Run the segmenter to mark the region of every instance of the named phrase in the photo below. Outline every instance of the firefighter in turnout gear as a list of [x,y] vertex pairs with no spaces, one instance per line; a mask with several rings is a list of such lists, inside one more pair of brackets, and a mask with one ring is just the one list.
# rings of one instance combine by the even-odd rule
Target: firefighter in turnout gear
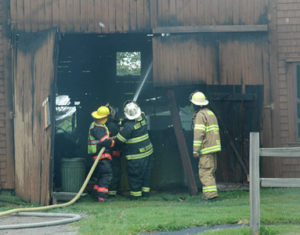
[[[112,149],[112,172],[113,174],[110,186],[109,185],[109,190],[108,195],[111,196],[116,196],[119,188],[120,187],[121,177],[122,172],[121,171],[121,153],[119,148],[115,145]],[[120,122],[116,117],[116,110],[112,107],[108,105],[107,105],[110,111],[110,114],[107,122],[106,125],[109,131],[110,136],[112,137],[116,136],[120,129]]]
[[130,189],[130,198],[135,199],[141,198],[141,196],[149,196],[150,190],[150,183],[151,173],[153,162],[153,147],[149,137],[145,115],[141,110],[139,106],[133,101],[128,101],[130,102],[125,103],[124,109],[124,113],[126,118],[123,122],[121,129],[117,135],[115,140],[119,144],[123,145],[122,151],[126,157],[127,161],[127,167],[128,177]]
[[88,146],[88,154],[95,160],[98,154],[102,147],[106,148],[100,159],[95,172],[99,181],[94,185],[93,189],[93,193],[97,198],[99,202],[103,202],[108,201],[108,188],[111,182],[112,178],[112,167],[111,163],[112,159],[112,152],[111,148],[115,145],[114,139],[110,138],[108,129],[106,125],[107,120],[110,113],[108,107],[102,106],[95,111],[91,114],[94,120],[91,124],[89,129]]
[[203,200],[215,200],[218,196],[216,182],[215,177],[215,173],[217,166],[217,152],[221,151],[221,147],[219,129],[218,122],[216,117],[214,113],[206,107],[209,103],[205,96],[202,92],[197,91],[191,94],[190,99],[191,103],[193,104],[196,111],[194,115],[194,128],[193,151],[193,155],[195,158],[199,158],[199,164],[198,164],[200,180],[202,184]]

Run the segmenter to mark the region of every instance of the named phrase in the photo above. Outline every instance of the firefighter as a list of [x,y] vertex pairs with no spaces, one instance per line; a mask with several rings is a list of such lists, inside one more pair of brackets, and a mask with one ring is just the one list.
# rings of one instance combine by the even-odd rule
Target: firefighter
[[93,195],[95,195],[98,201],[101,202],[109,201],[108,196],[108,188],[111,182],[112,178],[112,163],[111,148],[115,145],[114,139],[110,138],[108,129],[106,125],[107,120],[110,113],[109,108],[105,106],[101,106],[95,111],[91,114],[94,120],[91,124],[89,129],[88,146],[88,154],[95,160],[98,154],[102,147],[106,148],[100,159],[96,169],[96,174],[98,181],[93,187]]
[[145,197],[149,196],[150,190],[150,183],[151,173],[153,162],[153,147],[149,137],[146,118],[144,114],[136,103],[132,101],[127,101],[124,106],[124,111],[125,119],[120,130],[115,139],[117,143],[123,145],[122,151],[126,157],[127,161],[127,166],[128,178],[130,189],[130,199],[138,199],[145,195]]
[[[119,188],[120,187],[121,175],[121,154],[120,150],[116,145],[112,150],[112,174],[113,172],[112,178],[111,185],[110,183],[108,195],[112,197],[116,196]],[[111,137],[112,137],[116,136],[120,129],[120,121],[117,119],[116,115],[116,111],[112,106],[108,105],[106,106],[110,109],[110,114],[107,122],[106,125],[109,131]]]
[[194,119],[194,128],[193,151],[193,155],[195,158],[199,158],[198,169],[199,167],[199,174],[200,180],[202,184],[203,200],[208,201],[214,201],[218,196],[216,182],[215,177],[215,173],[217,166],[217,152],[221,151],[219,128],[217,119],[215,115],[207,106],[209,102],[204,94],[200,91],[196,91],[190,95],[190,101],[194,106],[195,110]]

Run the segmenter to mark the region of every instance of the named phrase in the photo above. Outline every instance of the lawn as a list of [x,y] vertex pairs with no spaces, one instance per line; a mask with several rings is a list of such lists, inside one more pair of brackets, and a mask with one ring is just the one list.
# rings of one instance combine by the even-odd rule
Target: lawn
[[[131,201],[124,197],[118,196],[113,202],[103,203],[99,203],[89,196],[81,199],[74,204],[68,207],[52,210],[52,211],[79,213],[85,216],[82,220],[74,224],[74,226],[80,226],[79,234],[139,234],[156,231],[166,231],[179,230],[195,226],[219,225],[224,224],[249,223],[249,192],[245,191],[232,191],[230,192],[220,192],[220,196],[218,201],[213,203],[204,203],[200,201],[201,195],[192,197],[184,193],[173,194],[161,193],[156,193],[149,198],[136,201]],[[299,201],[300,189],[261,189],[261,223],[286,223],[288,224],[262,226],[261,234],[297,234],[300,229],[300,205]],[[249,234],[249,227],[206,232],[203,234]],[[1,205],[0,210],[2,211],[11,208],[6,205]]]

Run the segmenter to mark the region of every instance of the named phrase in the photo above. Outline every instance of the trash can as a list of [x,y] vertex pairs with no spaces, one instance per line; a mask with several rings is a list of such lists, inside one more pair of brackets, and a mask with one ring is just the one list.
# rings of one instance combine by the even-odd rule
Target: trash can
[[61,167],[62,190],[64,192],[78,192],[80,189],[85,179],[85,158],[62,158]]

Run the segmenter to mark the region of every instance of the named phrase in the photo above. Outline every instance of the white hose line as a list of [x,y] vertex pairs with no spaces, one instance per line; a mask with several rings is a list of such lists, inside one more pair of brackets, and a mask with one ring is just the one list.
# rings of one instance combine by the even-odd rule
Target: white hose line
[[77,221],[81,219],[82,217],[78,214],[57,213],[51,213],[33,212],[20,212],[15,214],[15,215],[20,216],[42,217],[67,217],[64,219],[52,221],[49,221],[33,223],[16,224],[4,225],[0,225],[0,230],[9,229],[14,229],[31,228],[60,225],[65,224]]
[[1,212],[0,213],[0,217],[3,216],[7,215],[12,214],[23,216],[41,216],[48,217],[46,216],[57,217],[70,217],[71,215],[71,218],[55,221],[37,223],[13,225],[0,225],[0,230],[6,229],[21,228],[25,228],[38,227],[56,225],[69,223],[80,220],[81,216],[76,214],[48,213],[44,213],[34,212],[36,211],[65,207],[71,205],[77,201],[85,189],[102,155],[105,150],[105,147],[102,147],[97,156],[84,182],[76,196],[70,201],[65,203],[46,206],[39,207],[21,208],[12,209],[7,211]]

